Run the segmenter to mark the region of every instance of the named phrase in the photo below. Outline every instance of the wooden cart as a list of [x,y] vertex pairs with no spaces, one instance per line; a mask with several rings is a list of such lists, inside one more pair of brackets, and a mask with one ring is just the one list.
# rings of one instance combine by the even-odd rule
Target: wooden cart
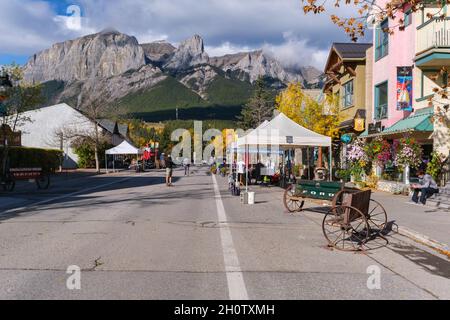
[[40,168],[14,168],[9,170],[6,176],[2,180],[2,186],[4,191],[12,192],[15,189],[16,181],[23,180],[35,181],[36,185],[37,185],[38,189],[48,189],[50,185],[50,175],[46,173]]
[[[312,208],[305,208],[306,201],[311,201],[331,204],[331,208],[327,211],[322,225],[324,236],[328,241],[330,246],[343,251],[356,251],[361,250],[364,245],[374,234],[383,232],[386,228],[388,219],[386,211],[382,205],[375,200],[371,199],[372,190],[362,191],[357,189],[345,188],[344,183],[332,182],[300,181],[300,183],[291,186],[285,191],[284,198],[284,205],[289,212],[315,211],[319,212],[319,210]],[[324,213],[321,209],[319,213]]]

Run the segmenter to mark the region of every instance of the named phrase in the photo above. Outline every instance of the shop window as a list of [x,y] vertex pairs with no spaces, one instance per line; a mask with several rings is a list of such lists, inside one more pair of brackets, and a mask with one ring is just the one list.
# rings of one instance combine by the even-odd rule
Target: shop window
[[375,87],[375,120],[379,120],[386,119],[388,116],[388,82],[385,82],[376,86]]

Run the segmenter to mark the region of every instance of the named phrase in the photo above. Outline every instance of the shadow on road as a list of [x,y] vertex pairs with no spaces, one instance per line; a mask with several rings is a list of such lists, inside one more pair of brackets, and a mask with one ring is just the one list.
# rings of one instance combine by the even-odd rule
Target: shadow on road
[[[165,177],[161,176],[136,176],[132,177],[122,176],[99,176],[92,178],[87,178],[80,184],[76,186],[59,186],[55,185],[46,191],[32,192],[34,198],[31,203],[20,203],[14,204],[4,209],[0,210],[0,222],[16,217],[28,215],[33,215],[48,210],[77,208],[82,209],[89,206],[114,206],[115,204],[131,202],[141,202],[146,206],[155,204],[174,205],[188,198],[193,199],[202,199],[211,198],[212,194],[211,184],[179,184],[181,177],[173,177],[174,187],[166,187],[165,182]],[[114,197],[105,198],[103,195],[93,195],[100,192],[117,191],[124,191],[119,194],[115,200]],[[0,194],[0,202],[3,195],[10,198],[30,195],[31,192],[26,193],[20,193]],[[145,192],[145,187],[155,186],[160,184],[162,188],[152,189],[159,192]],[[191,188],[195,186],[195,193]],[[45,203],[39,205],[43,200]],[[129,197],[122,196],[127,194]],[[32,205],[36,202],[38,205]],[[136,189],[135,193],[132,189]]]

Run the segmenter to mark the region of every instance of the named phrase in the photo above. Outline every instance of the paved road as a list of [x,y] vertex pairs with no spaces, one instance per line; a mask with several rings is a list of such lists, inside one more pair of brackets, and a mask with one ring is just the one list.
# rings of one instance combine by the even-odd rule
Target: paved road
[[[258,202],[253,206],[244,206],[227,192],[226,179],[208,176],[205,169],[196,169],[195,174],[186,178],[177,170],[174,188],[165,188],[162,171],[138,176],[126,173],[110,176],[91,177],[55,185],[53,189],[43,193],[27,192],[17,195],[21,202],[11,203],[0,214],[0,299],[265,299],[450,299],[450,262],[402,238],[388,237],[389,245],[383,239],[376,242],[381,247],[365,254],[344,253],[328,250],[321,232],[321,215],[313,213],[290,216],[284,212],[281,202],[281,191],[276,188],[256,188]],[[81,268],[81,290],[67,290],[67,267],[75,264]],[[381,271],[381,290],[370,290],[367,286],[369,266],[377,266]]]

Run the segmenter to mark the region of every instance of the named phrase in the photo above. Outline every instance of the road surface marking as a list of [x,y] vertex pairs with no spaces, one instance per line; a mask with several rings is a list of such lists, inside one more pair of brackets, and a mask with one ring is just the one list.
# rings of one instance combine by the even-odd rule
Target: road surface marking
[[41,205],[47,204],[55,201],[64,199],[81,194],[85,192],[92,191],[106,187],[112,185],[130,180],[134,178],[135,177],[129,177],[117,181],[85,189],[65,195],[45,200],[39,202],[33,203],[24,207],[18,208],[13,209],[2,212],[0,214],[8,214],[17,212],[32,208]]
[[230,300],[249,300],[247,291],[243,276],[242,270],[241,270],[237,253],[234,247],[231,231],[227,223],[227,218],[224,206],[222,200],[218,184],[215,175],[212,175],[214,186],[216,204],[219,223],[223,223],[224,227],[220,228],[221,240],[228,285]]

